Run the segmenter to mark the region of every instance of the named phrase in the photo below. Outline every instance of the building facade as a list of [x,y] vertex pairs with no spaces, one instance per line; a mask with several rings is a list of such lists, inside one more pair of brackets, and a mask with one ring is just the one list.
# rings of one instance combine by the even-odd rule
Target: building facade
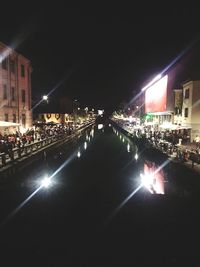
[[23,131],[28,128],[32,127],[32,121],[31,98],[31,73],[32,71],[31,62],[26,58],[9,47],[4,44],[0,42],[0,121],[4,121],[18,123],[20,124],[20,130]]
[[191,141],[194,140],[194,139],[196,135],[200,136],[200,80],[191,80],[184,83],[183,84],[183,94],[182,113],[182,125],[191,128]]

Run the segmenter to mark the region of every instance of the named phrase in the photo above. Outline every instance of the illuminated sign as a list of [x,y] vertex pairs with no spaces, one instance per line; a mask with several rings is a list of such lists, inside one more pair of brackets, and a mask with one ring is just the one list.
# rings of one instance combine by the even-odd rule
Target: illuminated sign
[[168,75],[166,75],[158,81],[149,87],[145,92],[145,111],[146,113],[151,112],[164,112],[166,111],[167,93],[167,89]]

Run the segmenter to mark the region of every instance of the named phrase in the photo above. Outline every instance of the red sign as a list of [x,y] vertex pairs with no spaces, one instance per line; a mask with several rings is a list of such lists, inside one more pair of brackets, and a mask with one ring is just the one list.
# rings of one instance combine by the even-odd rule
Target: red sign
[[167,89],[168,75],[166,75],[154,84],[148,88],[145,92],[145,112],[147,113],[160,112],[164,112],[166,111],[167,93]]

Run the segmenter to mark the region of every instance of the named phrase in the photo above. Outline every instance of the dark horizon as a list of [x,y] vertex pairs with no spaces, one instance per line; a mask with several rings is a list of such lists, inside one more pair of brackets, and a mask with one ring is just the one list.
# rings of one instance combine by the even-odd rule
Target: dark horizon
[[1,23],[6,21],[5,27],[0,30],[1,41],[15,49],[31,60],[33,68],[32,79],[32,95],[35,100],[40,99],[43,94],[48,94],[53,88],[57,87],[50,97],[67,96],[77,100],[81,103],[90,107],[114,110],[122,101],[129,101],[135,92],[139,90],[146,81],[160,72],[172,61],[194,40],[199,37],[198,18],[195,7],[191,8],[191,16],[186,21],[185,17],[188,7],[183,5],[178,7],[159,7],[151,5],[144,8],[140,6],[133,9],[129,6],[113,5],[101,6],[96,5],[84,6],[79,5],[67,7],[60,5],[36,6],[31,3],[28,10],[18,4],[11,12],[8,21],[6,11],[1,17]]

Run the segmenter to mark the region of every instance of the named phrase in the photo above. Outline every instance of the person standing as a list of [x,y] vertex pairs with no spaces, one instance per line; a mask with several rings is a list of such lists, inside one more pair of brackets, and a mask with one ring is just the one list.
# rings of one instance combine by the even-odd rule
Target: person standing
[[194,140],[196,145],[196,148],[199,148],[199,143],[200,139],[198,135],[197,134]]

